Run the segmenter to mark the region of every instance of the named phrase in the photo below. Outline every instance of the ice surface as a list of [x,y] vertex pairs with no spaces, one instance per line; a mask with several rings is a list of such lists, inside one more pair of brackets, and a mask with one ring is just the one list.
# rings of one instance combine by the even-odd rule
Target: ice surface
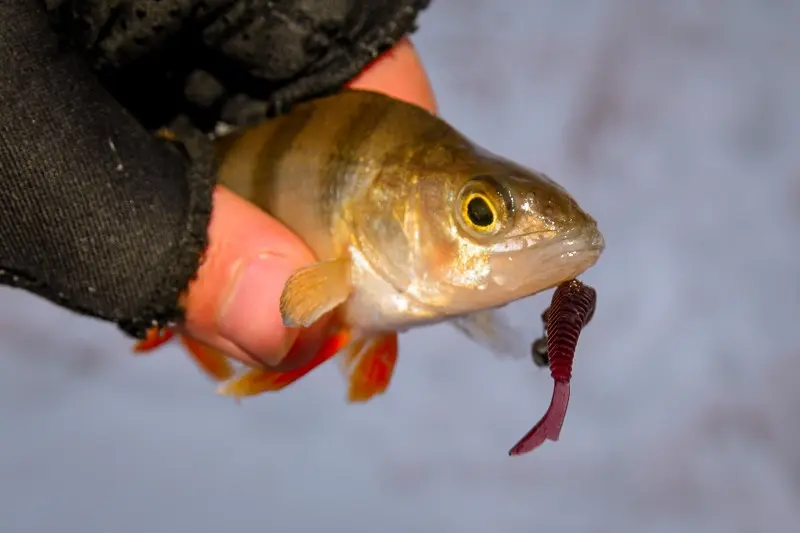
[[[131,344],[108,325],[75,317],[23,293],[4,289],[0,306],[0,532],[5,533],[297,532],[620,533],[751,533],[796,531],[800,526],[800,308],[800,38],[800,3],[793,1],[494,0],[435,0],[416,37],[446,118],[486,147],[546,172],[565,185],[598,220],[608,242],[605,256],[583,279],[598,289],[598,311],[578,346],[569,414],[560,440],[521,458],[508,459],[505,452],[545,411],[551,388],[548,374],[520,361],[498,361],[445,325],[402,336],[402,358],[389,394],[365,406],[347,406],[336,364],[325,367],[286,392],[237,404],[214,395],[212,385],[174,348],[137,361],[127,355]],[[550,294],[515,305],[512,310],[536,326]]]

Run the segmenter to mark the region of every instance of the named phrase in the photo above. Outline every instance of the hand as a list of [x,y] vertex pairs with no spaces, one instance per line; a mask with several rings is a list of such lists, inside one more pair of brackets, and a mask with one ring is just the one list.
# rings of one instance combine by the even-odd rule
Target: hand
[[[214,193],[214,202],[209,230],[209,245],[204,263],[198,271],[198,278],[190,285],[186,301],[186,321],[181,327],[181,333],[212,346],[246,363],[286,370],[298,366],[313,355],[314,349],[321,341],[322,324],[316,324],[306,330],[288,329],[283,326],[279,310],[279,299],[286,280],[299,268],[313,262],[314,256],[301,240],[278,222],[252,204],[219,186]],[[349,84],[353,88],[374,90],[419,105],[435,113],[436,105],[430,84],[420,60],[410,41],[406,39],[401,41],[389,52],[378,59]],[[301,355],[287,359],[286,354],[296,341],[302,345]]]

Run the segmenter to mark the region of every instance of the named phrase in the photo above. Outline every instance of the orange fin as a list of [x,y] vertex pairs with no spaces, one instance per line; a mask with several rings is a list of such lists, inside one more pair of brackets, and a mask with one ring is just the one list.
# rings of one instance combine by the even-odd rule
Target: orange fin
[[161,346],[173,338],[174,334],[171,330],[158,328],[152,328],[147,331],[146,338],[137,342],[134,346],[133,351],[136,353],[142,353],[151,351]]
[[203,343],[184,336],[180,336],[180,340],[189,353],[190,358],[209,376],[216,381],[223,381],[229,379],[234,375],[235,371],[234,367],[227,356],[222,352]]
[[342,367],[348,379],[348,389],[347,400],[352,403],[368,401],[377,395],[383,394],[387,389],[391,381],[398,354],[398,337],[396,333],[392,333],[367,338],[353,346],[343,357]]
[[[325,340],[313,358],[306,364],[294,370],[283,372],[260,369],[251,369],[240,375],[222,384],[217,390],[218,394],[237,397],[252,396],[267,392],[279,391],[298,380],[341,351],[350,342],[351,336],[349,329],[340,329]],[[291,357],[291,352],[286,357]]]
[[[204,372],[217,381],[222,381],[230,378],[234,373],[234,368],[226,356],[222,353],[198,341],[179,335],[180,341],[189,352],[189,356]],[[147,331],[146,339],[139,341],[133,348],[134,352],[140,354],[152,351],[171,340],[176,335],[173,331],[166,329],[153,328]]]

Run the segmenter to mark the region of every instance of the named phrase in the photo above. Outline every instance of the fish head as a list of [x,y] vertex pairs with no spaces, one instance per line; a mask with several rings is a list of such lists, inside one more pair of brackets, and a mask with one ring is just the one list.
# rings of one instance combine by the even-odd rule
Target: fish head
[[528,169],[475,147],[456,149],[441,145],[418,155],[412,172],[386,171],[389,175],[372,190],[373,207],[366,209],[364,226],[369,228],[374,257],[380,255],[380,272],[409,300],[443,315],[457,315],[503,305],[548,289],[577,276],[596,263],[605,246],[604,239],[594,219],[582,209],[567,191],[543,173]]
[[[439,207],[448,211],[448,216],[437,217],[429,209],[427,237],[418,240],[418,262],[432,274],[423,293],[436,295],[435,284],[445,288],[448,301],[444,303],[459,314],[481,308],[499,306],[553,287],[582,273],[597,261],[605,246],[604,239],[594,219],[579,206],[566,190],[542,173],[529,170],[496,157],[486,156],[491,164],[474,172],[462,172],[458,179],[438,180],[447,184],[442,192],[447,203]],[[443,259],[441,250],[450,250]]]

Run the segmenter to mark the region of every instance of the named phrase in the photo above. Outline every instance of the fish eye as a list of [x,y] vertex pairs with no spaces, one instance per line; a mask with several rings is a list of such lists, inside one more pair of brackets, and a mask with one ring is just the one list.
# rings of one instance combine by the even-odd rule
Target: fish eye
[[473,194],[466,200],[466,218],[474,225],[480,228],[489,228],[496,221],[496,214],[486,197],[481,194]]
[[505,190],[500,184],[490,177],[479,177],[471,180],[464,186],[459,196],[459,212],[461,224],[468,232],[479,235],[494,235],[504,228],[511,212],[511,203]]

